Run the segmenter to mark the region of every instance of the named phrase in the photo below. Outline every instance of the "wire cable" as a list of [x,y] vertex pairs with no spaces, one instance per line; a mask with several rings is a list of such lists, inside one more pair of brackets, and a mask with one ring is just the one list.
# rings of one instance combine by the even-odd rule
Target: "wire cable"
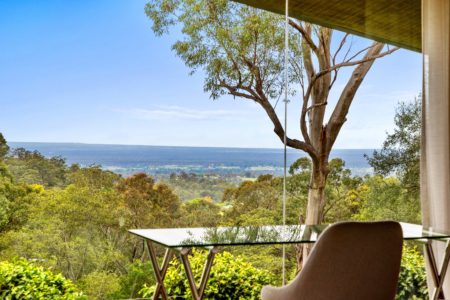
[[[287,168],[287,116],[288,104],[289,72],[288,68],[289,52],[289,39],[288,20],[289,0],[285,0],[285,34],[284,73],[285,86],[284,91],[284,101],[285,105],[284,116],[284,155],[283,178],[283,189],[282,206],[283,214],[282,218],[283,222],[283,228],[286,224],[286,190]],[[282,284],[285,285],[286,281],[286,266],[285,262],[286,258],[286,247],[283,243],[282,254]],[[283,229],[283,234],[285,234]]]

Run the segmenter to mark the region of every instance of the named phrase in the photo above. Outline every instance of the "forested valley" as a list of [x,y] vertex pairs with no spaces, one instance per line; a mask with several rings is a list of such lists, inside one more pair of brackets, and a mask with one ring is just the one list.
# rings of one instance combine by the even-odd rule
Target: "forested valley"
[[[38,152],[32,152],[22,148],[10,149],[4,138],[0,137],[0,297],[11,299],[130,299],[151,296],[154,286],[153,275],[142,240],[128,233],[127,229],[138,228],[242,226],[281,224],[281,210],[282,178],[271,175],[264,175],[235,184],[214,174],[204,175],[180,173],[156,181],[152,176],[142,173],[124,177],[96,166],[67,165],[62,157],[45,157]],[[367,158],[375,171],[375,175],[353,176],[342,159],[333,159],[326,192],[327,203],[321,220],[326,224],[344,220],[377,220],[388,219],[414,223],[421,223],[418,182],[420,113],[420,100],[400,104],[396,117],[396,131],[388,136],[382,149]],[[258,299],[261,286],[268,284],[281,284],[281,248],[274,246],[254,246],[250,247],[224,247],[216,260],[206,294],[209,299]],[[418,245],[408,243],[405,247],[397,299],[423,299],[427,298],[423,258]],[[308,158],[301,158],[290,166],[287,181],[287,224],[303,223],[311,166]],[[167,277],[167,286],[170,294],[189,297],[187,280],[183,276],[180,264],[174,260],[171,264]],[[295,245],[288,248],[288,274],[292,279],[297,271]],[[194,251],[193,270],[200,273],[205,253]]]

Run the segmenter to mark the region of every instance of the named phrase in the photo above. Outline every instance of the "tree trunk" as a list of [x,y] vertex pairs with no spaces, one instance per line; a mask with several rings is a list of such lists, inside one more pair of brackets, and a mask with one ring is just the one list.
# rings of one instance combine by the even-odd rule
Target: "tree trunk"
[[[319,224],[322,222],[324,209],[326,200],[325,195],[325,190],[326,180],[329,172],[328,167],[328,160],[324,160],[326,161],[320,163],[320,166],[312,166],[309,190],[308,193],[308,199],[306,212],[306,216],[305,225],[311,225]],[[312,248],[313,244],[301,244],[296,247],[297,251],[297,269],[301,270],[302,266],[305,264],[309,253]]]
[[308,225],[320,224],[322,220],[323,213],[323,209],[325,204],[325,187],[327,174],[322,170],[314,170],[314,167],[313,167],[310,180],[310,184],[308,192],[308,198],[306,214],[306,219],[305,224]]

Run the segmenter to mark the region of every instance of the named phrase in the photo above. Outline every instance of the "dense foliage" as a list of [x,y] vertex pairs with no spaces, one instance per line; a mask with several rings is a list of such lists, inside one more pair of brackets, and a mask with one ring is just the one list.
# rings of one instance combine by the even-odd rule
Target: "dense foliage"
[[[249,263],[241,256],[234,256],[228,252],[223,252],[216,255],[215,262],[204,294],[206,299],[224,300],[239,299],[259,299],[262,287],[273,282],[273,276],[262,270],[256,268]],[[165,285],[167,289],[168,295],[172,298],[192,299],[187,278],[183,270],[183,267],[178,260],[173,260],[166,276]],[[207,254],[199,251],[195,251],[190,259],[191,265],[196,282],[200,282],[202,271]],[[143,288],[143,295],[148,297],[152,295],[155,289],[155,286]]]
[[54,274],[50,271],[46,270],[22,259],[11,262],[0,262],[0,299],[15,300],[51,299],[58,300],[77,300],[86,299],[81,293],[77,292],[75,286],[71,281],[66,279],[60,274]]
[[372,157],[367,157],[370,164],[378,174],[385,176],[392,174],[396,174],[402,182],[402,184],[411,194],[418,195],[419,191],[420,163],[419,165],[420,155],[421,131],[421,96],[410,102],[401,102],[398,107],[395,117],[395,125],[394,132],[388,134],[384,142],[381,150],[374,151]]
[[9,145],[8,147],[7,142],[2,133],[0,133],[0,160],[3,160],[6,155],[8,154],[9,150]]
[[[67,166],[62,158],[47,158],[38,153],[25,150],[11,150],[0,141],[0,148],[9,150],[0,160],[0,255],[6,261],[1,264],[5,268],[26,271],[27,268],[39,268],[39,272],[51,269],[77,296],[76,289],[91,299],[129,299],[151,294],[154,281],[142,241],[127,233],[127,229],[139,227],[177,227],[281,224],[281,200],[282,178],[271,175],[263,175],[232,184],[229,178],[222,179],[215,175],[200,175],[178,174],[159,181],[146,174],[137,174],[124,178],[99,166],[81,167],[77,165]],[[340,158],[330,161],[329,184],[326,189],[327,204],[322,217],[325,223],[343,220],[370,220],[389,219],[420,223],[419,197],[403,182],[402,176],[393,177],[378,175],[361,177],[353,176]],[[207,294],[210,299],[257,299],[261,287],[268,283],[279,285],[281,276],[280,263],[281,247],[255,246],[251,247],[230,247],[217,256]],[[295,225],[304,221],[298,215],[304,215],[311,167],[308,158],[301,158],[290,167],[287,183],[287,222]],[[397,299],[425,299],[426,290],[422,256],[417,250],[405,249]],[[187,283],[179,263],[173,260],[167,278],[172,293],[187,295]],[[293,278],[296,273],[296,252],[294,246],[287,248],[287,273]],[[195,273],[199,274],[204,262],[204,253],[194,252],[192,263]],[[181,199],[175,191],[189,188],[192,184],[195,188],[191,198]],[[14,291],[25,290],[31,293],[29,285],[19,282]],[[209,183],[213,185],[211,192],[206,191]],[[15,257],[25,258],[16,262]],[[26,260],[34,262],[31,266]],[[4,288],[11,292],[12,288]]]
[[183,201],[187,201],[196,198],[201,197],[203,198],[208,197],[217,203],[221,200],[224,190],[227,188],[233,187],[236,183],[240,181],[240,177],[235,175],[229,175],[201,174],[180,172],[182,173],[172,173],[167,177],[162,177],[161,182],[165,183],[170,186],[171,186],[175,194]]
[[410,247],[404,247],[400,274],[399,279],[399,283],[397,291],[397,300],[404,300],[408,299],[416,300],[423,299],[428,299],[429,295],[428,294],[425,270],[425,266],[424,257],[420,254],[416,248]]
[[6,158],[11,174],[22,182],[30,184],[39,184],[48,187],[64,186],[66,182],[66,169],[65,160],[60,157],[45,158],[43,155],[36,151],[29,151],[23,148],[18,148],[13,150],[12,155]]

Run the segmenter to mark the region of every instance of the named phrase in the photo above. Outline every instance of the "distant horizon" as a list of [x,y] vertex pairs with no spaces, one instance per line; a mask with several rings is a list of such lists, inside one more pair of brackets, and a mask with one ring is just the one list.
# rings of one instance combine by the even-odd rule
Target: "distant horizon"
[[[37,151],[46,157],[63,157],[68,165],[75,164],[82,166],[98,165],[105,169],[124,175],[129,175],[138,172],[143,172],[154,175],[168,174],[180,172],[188,173],[241,175],[249,173],[254,175],[269,174],[279,175],[283,173],[283,147],[273,148],[213,147],[183,146],[151,145],[101,144],[77,143],[24,142],[9,142],[11,148],[23,148],[29,151]],[[352,174],[363,175],[372,173],[372,169],[368,163],[366,155],[370,156],[374,149],[340,149],[336,148],[331,151],[330,159],[339,158],[345,162],[345,166],[352,171]],[[299,157],[307,157],[307,153],[298,149],[287,148],[287,164],[292,165]]]
[[[168,147],[191,148],[219,148],[242,149],[260,149],[279,150],[283,150],[283,144],[280,145],[280,147],[250,147],[228,146],[212,146],[178,145],[166,145],[144,144],[129,144],[107,143],[97,143],[75,142],[47,142],[25,141],[7,141],[8,145],[13,144],[50,144],[81,145],[106,146],[125,146],[148,147]],[[382,148],[333,148],[332,151],[335,150],[378,150]],[[287,150],[293,150],[304,151],[299,149],[288,147]]]

